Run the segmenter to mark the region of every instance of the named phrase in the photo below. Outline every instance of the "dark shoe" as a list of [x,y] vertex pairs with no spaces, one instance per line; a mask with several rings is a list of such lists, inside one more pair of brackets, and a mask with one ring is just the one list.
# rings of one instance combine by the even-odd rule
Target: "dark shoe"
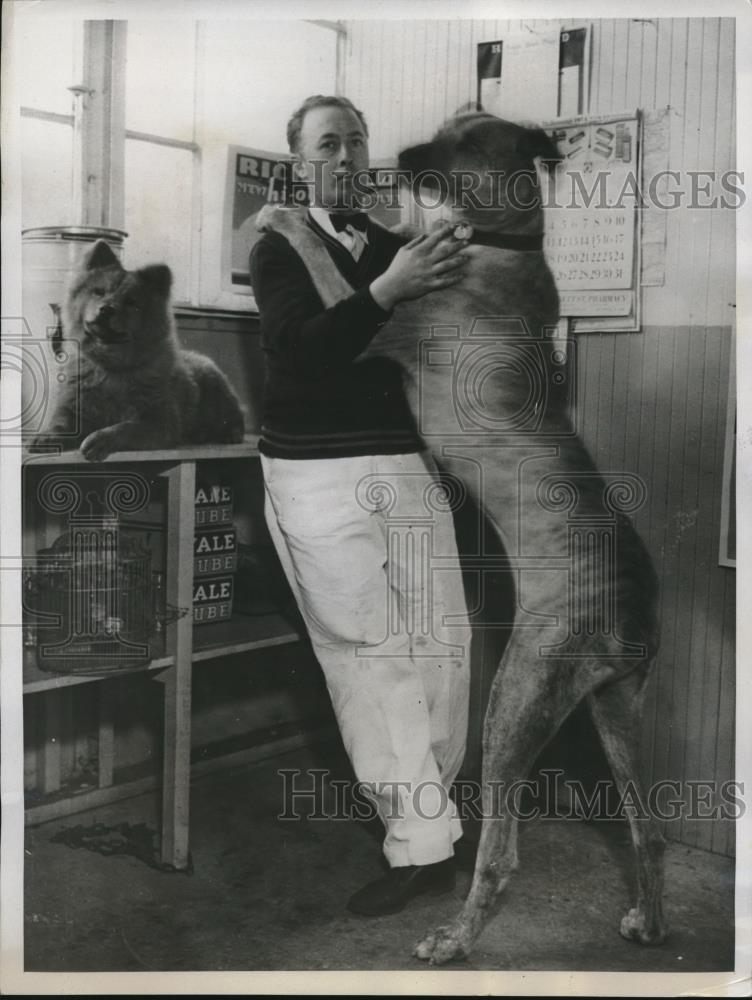
[[455,841],[453,847],[457,870],[463,872],[474,872],[476,859],[478,848],[478,841],[474,840],[463,834],[459,840]]
[[451,857],[439,862],[423,866],[404,866],[391,868],[384,877],[369,883],[353,895],[347,903],[348,910],[359,915],[376,916],[400,912],[411,898],[423,893],[436,895],[448,892],[454,888],[455,878],[455,859]]

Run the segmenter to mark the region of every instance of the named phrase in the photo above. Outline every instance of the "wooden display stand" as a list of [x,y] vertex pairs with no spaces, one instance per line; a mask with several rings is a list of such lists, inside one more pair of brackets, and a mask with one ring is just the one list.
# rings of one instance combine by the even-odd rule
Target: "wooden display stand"
[[[52,455],[28,455],[25,460],[25,480],[53,467],[69,468],[72,478],[89,470],[139,469],[166,482],[166,598],[168,606],[189,611],[166,625],[164,648],[147,665],[134,670],[153,672],[164,685],[164,751],[163,755],[161,861],[183,871],[188,865],[192,663],[300,640],[300,633],[280,614],[241,616],[194,630],[191,609],[193,586],[195,512],[194,505],[197,465],[203,461],[254,461],[258,458],[257,439],[248,439],[241,445],[206,446],[160,451],[115,453],[97,467],[86,462],[78,451]],[[37,771],[40,795],[48,799],[26,809],[26,822],[37,823],[90,808],[145,790],[154,782],[113,783],[115,743],[107,681],[114,676],[122,677],[126,671],[104,675],[50,673],[39,670],[34,649],[24,654],[24,695],[38,695],[45,699],[43,714],[44,738],[38,750]],[[61,788],[58,700],[50,695],[65,686],[97,682],[100,686],[98,789],[55,799]],[[44,516],[33,491],[27,488],[24,505],[27,551],[37,551]]]

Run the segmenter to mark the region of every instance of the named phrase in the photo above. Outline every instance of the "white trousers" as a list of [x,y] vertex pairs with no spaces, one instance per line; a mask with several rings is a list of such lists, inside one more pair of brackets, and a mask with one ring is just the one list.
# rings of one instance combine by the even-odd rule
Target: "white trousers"
[[461,836],[460,822],[448,793],[462,763],[467,733],[470,633],[451,510],[431,458],[426,453],[315,460],[288,460],[261,456],[266,492],[265,513],[271,536],[305,622],[315,654],[322,667],[344,743],[357,778],[372,797],[386,830],[383,853],[391,866],[431,864],[453,855],[452,844]]

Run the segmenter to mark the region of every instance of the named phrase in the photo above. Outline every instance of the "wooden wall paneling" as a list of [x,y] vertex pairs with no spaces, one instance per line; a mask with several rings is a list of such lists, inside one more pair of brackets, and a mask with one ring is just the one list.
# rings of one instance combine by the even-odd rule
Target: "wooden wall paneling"
[[610,465],[610,443],[612,419],[610,407],[613,391],[615,374],[614,367],[615,339],[607,334],[598,333],[598,368],[594,375],[594,386],[593,398],[596,405],[597,421],[595,425],[595,439],[594,455],[597,467],[608,472]]
[[602,343],[602,334],[594,334],[586,337],[580,336],[577,340],[577,349],[578,369],[577,382],[579,390],[577,418],[577,427],[594,459],[596,454],[598,441],[598,407],[601,389],[598,377]]
[[419,83],[421,72],[421,68],[417,58],[419,37],[417,30],[404,31],[402,42],[403,60],[402,77],[404,89],[403,100],[400,111],[399,149],[407,148],[419,139],[412,130],[411,120],[412,116],[411,109]]
[[[393,73],[395,66],[394,54],[385,45],[386,26],[383,21],[375,26],[376,36],[372,59],[369,66],[368,84],[371,88],[375,100],[380,100],[384,108],[384,86],[386,75]],[[378,153],[380,157],[386,154],[389,148],[389,140],[392,134],[392,114],[381,115],[379,132],[376,138]]]
[[[717,599],[724,593],[723,569],[717,561],[720,512],[721,481],[717,473],[717,457],[723,446],[725,407],[722,378],[725,330],[713,327],[707,334],[704,354],[700,433],[696,442],[695,459],[698,470],[698,516],[695,528],[696,539],[692,602],[693,621],[687,717],[685,725],[688,736],[682,772],[690,779],[708,780],[714,778],[715,734],[720,694],[720,670],[722,606]],[[682,830],[682,841],[707,849],[711,848],[712,830],[708,821],[686,821]]]
[[629,397],[630,383],[630,363],[632,335],[628,334],[620,337],[609,338],[613,345],[612,388],[610,418],[610,440],[608,446],[608,465],[606,471],[633,473],[634,469],[626,464],[626,445],[630,415]]
[[351,27],[352,39],[352,49],[345,76],[347,87],[346,96],[365,113],[369,126],[371,156],[378,157],[376,139],[380,123],[377,113],[377,98],[373,81],[376,71],[375,61],[377,57],[375,37],[369,44],[363,33],[371,30],[362,22],[353,22]]
[[409,99],[409,93],[405,88],[405,82],[408,71],[407,45],[409,40],[405,35],[400,22],[392,22],[390,37],[390,46],[395,53],[396,65],[393,72],[388,74],[389,84],[388,101],[392,109],[392,131],[393,139],[390,145],[395,155],[404,147],[403,140],[403,123],[405,111],[405,104]]
[[407,40],[402,23],[398,20],[384,21],[382,40],[382,48],[379,53],[379,78],[378,91],[380,103],[379,115],[386,124],[385,141],[385,155],[392,158],[397,152],[405,94],[402,88],[403,65]]
[[[684,127],[684,96],[687,52],[686,47],[687,19],[660,19],[659,24],[659,46],[656,82],[656,106],[669,108],[669,135],[668,168],[674,170],[682,166]],[[654,325],[665,325],[688,321],[688,311],[683,304],[685,297],[683,288],[678,296],[677,289],[682,289],[682,280],[687,280],[682,273],[682,258],[680,254],[684,209],[666,211],[666,236],[665,277],[663,286],[643,288],[643,322]]]
[[419,69],[418,82],[414,92],[414,104],[410,124],[411,129],[415,127],[416,142],[426,140],[431,136],[432,124],[428,119],[426,112],[426,63],[429,56],[429,24],[427,20],[422,20],[416,25],[415,46],[416,69]]
[[[658,500],[653,475],[654,441],[659,412],[658,355],[661,338],[661,331],[650,330],[641,332],[634,340],[641,344],[641,364],[639,372],[641,383],[641,402],[638,420],[635,425],[635,436],[637,440],[637,467],[646,484],[647,494],[645,506],[637,515],[635,519],[642,538],[655,561],[654,519]],[[655,729],[656,721],[657,665],[654,665],[651,678],[648,682],[642,728],[643,738],[643,774],[651,777],[655,748]]]
[[657,107],[656,98],[656,90],[657,60],[660,19],[653,19],[642,23],[642,49],[638,96],[635,104],[645,110],[650,110]]
[[434,77],[436,90],[436,122],[437,126],[445,121],[449,113],[449,100],[450,80],[452,93],[456,93],[456,63],[452,55],[450,26],[450,22],[446,20],[437,21],[436,53],[438,64]]
[[442,85],[442,79],[445,69],[441,62],[445,54],[440,44],[444,22],[432,19],[426,23],[426,48],[429,65],[425,74],[424,99],[424,116],[429,136],[433,134],[441,121],[443,104],[441,91]]
[[[703,706],[700,740],[700,755],[703,771],[700,777],[719,781],[730,780],[734,777],[734,741],[735,679],[734,663],[735,605],[736,570],[718,565],[717,542],[721,519],[722,487],[721,477],[718,473],[725,443],[725,427],[731,353],[734,348],[733,338],[726,328],[719,330],[719,361],[716,387],[709,383],[708,392],[716,407],[716,432],[707,449],[703,448],[702,457],[709,459],[706,475],[709,493],[712,497],[712,515],[708,529],[708,561],[713,583],[709,596],[707,612],[709,642],[704,653],[704,683],[701,702]],[[723,844],[732,847],[727,853],[733,853],[733,828],[728,822],[706,824],[710,829],[710,848],[725,851]]]
[[[706,171],[714,169],[717,125],[717,110],[719,19],[702,19],[698,30],[690,34],[688,57],[690,65],[696,67],[688,91],[687,122],[694,119],[697,127],[686,131],[694,137],[692,164],[693,170]],[[720,316],[711,319],[707,314],[708,287],[716,278],[710,241],[710,233],[713,209],[693,209],[692,225],[693,239],[691,254],[685,262],[688,273],[702,276],[702,280],[690,282],[687,290],[690,322],[705,325],[722,321]]]
[[476,53],[472,44],[472,22],[463,19],[455,22],[455,37],[457,66],[456,89],[455,93],[456,107],[449,109],[452,111],[466,104],[476,100],[476,64],[475,59]]
[[671,665],[669,653],[670,644],[667,638],[672,619],[671,581],[667,579],[666,541],[668,520],[667,513],[667,500],[670,459],[668,421],[675,344],[678,331],[667,329],[645,331],[644,336],[649,336],[656,342],[655,367],[650,374],[654,381],[656,402],[653,426],[647,435],[651,461],[647,471],[647,477],[650,484],[648,543],[660,584],[659,606],[661,621],[661,648],[654,666],[654,693],[656,705],[660,707],[653,716],[651,767],[653,779],[666,777],[665,763],[666,729],[671,709]]
[[[678,484],[671,504],[673,542],[676,552],[676,627],[673,649],[674,692],[671,735],[668,757],[668,773],[689,777],[699,774],[696,743],[699,733],[697,713],[703,707],[692,703],[692,695],[701,687],[702,673],[695,660],[694,653],[697,646],[704,644],[706,624],[698,611],[703,595],[696,590],[706,582],[696,580],[697,561],[702,556],[702,532],[698,532],[698,523],[702,517],[698,481],[699,468],[696,453],[703,424],[702,397],[704,373],[705,347],[709,338],[704,329],[691,327],[687,333],[686,354],[688,359],[686,389],[684,394],[683,441],[676,451]],[[682,832],[690,836],[683,842],[696,843],[697,830],[691,834],[683,820]]]
[[674,28],[675,19],[667,18],[656,19],[656,44],[653,99],[652,106],[656,108],[665,107],[670,102],[670,85],[672,62],[672,56],[675,33]]
[[640,106],[643,65],[644,45],[644,35],[646,30],[653,30],[652,25],[648,22],[628,18],[624,26],[626,37],[626,60],[624,86],[624,108],[631,109]]
[[[686,165],[685,137],[686,127],[686,113],[687,41],[688,19],[675,19],[669,94],[669,104],[672,110],[669,150],[669,165],[672,170]],[[682,281],[684,253],[688,239],[685,210],[669,211],[667,222],[666,283],[664,292],[662,313],[652,321],[661,324],[666,323],[675,326],[680,323],[689,321],[688,312],[684,306],[683,297],[675,294]]]
[[[625,402],[625,411],[621,418],[623,438],[623,460],[625,469],[643,479],[647,493],[650,485],[643,474],[641,463],[641,441],[638,429],[644,405],[644,398],[647,388],[644,373],[645,338],[640,334],[628,334],[618,340],[623,341],[627,349],[624,377],[626,387]],[[644,527],[647,497],[644,507],[635,512],[634,519],[637,524]]]
[[[721,693],[717,715],[717,735],[714,774],[716,780],[731,779],[734,775],[735,753],[735,703],[733,695],[736,679],[736,669],[734,653],[734,645],[731,639],[734,633],[735,613],[735,577],[733,569],[725,569],[723,574],[725,579],[723,632],[724,640],[722,644],[720,669],[721,679],[720,687]],[[735,856],[735,826],[731,820],[722,819],[713,823],[712,842],[712,850]]]
[[590,113],[599,114],[603,112],[604,100],[604,79],[607,72],[607,60],[603,58],[602,54],[611,51],[613,35],[613,23],[607,19],[597,19],[593,23],[592,48],[591,46],[592,59],[590,85]]
[[481,27],[481,23],[473,19],[469,24],[470,32],[469,44],[470,52],[470,100],[477,101],[478,86],[477,73],[477,47],[481,42],[495,40],[488,37],[484,37]]
[[660,574],[664,596],[662,604],[662,640],[664,647],[660,660],[665,672],[664,702],[663,711],[657,718],[659,729],[656,735],[656,773],[673,777],[676,772],[672,770],[672,752],[676,740],[682,737],[681,733],[675,734],[677,703],[683,704],[682,676],[685,672],[684,636],[687,625],[681,613],[682,581],[680,577],[681,515],[681,489],[684,471],[680,462],[687,416],[688,363],[687,346],[689,330],[671,330],[673,345],[673,358],[664,383],[667,408],[658,433],[665,432],[667,441],[666,456],[667,475],[662,483],[665,511],[662,570]]
[[[734,322],[736,255],[736,211],[727,209],[709,210],[709,249],[707,261],[705,314],[708,324]],[[721,18],[719,22],[717,55],[715,69],[715,104],[711,111],[714,124],[714,142],[708,149],[708,162],[705,168],[721,172],[736,169],[735,98],[735,62],[734,55],[735,21],[730,18]]]
[[612,67],[611,100],[611,110],[630,110],[628,93],[630,84],[630,61],[633,57],[632,46],[633,37],[631,19],[620,18],[616,21],[614,40],[614,59]]

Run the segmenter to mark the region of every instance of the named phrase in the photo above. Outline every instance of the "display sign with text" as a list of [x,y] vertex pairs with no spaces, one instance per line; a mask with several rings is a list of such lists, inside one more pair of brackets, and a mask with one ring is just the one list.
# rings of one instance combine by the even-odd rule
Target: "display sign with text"
[[559,120],[545,124],[546,131],[555,139],[563,161],[550,177],[545,214],[546,226],[544,249],[560,293],[562,315],[573,317],[609,317],[609,328],[635,329],[637,321],[637,284],[639,249],[637,238],[637,208],[640,187],[639,120],[637,113]]

